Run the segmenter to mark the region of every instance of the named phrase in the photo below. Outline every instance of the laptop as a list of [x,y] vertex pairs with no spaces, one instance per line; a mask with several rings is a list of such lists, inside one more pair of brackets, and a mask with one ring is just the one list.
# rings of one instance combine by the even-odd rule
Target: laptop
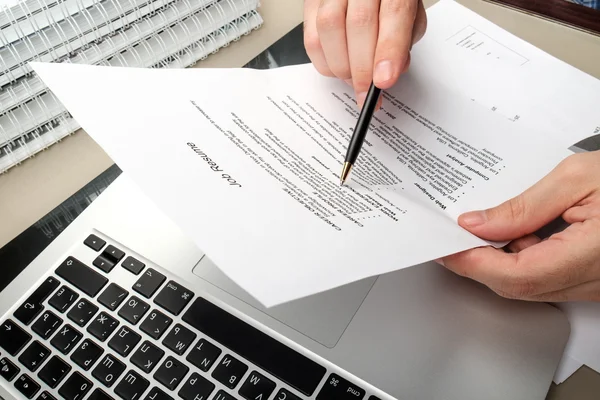
[[[0,395],[3,399],[70,400],[322,400],[545,399],[569,335],[569,322],[559,310],[547,304],[505,300],[480,284],[458,276],[433,262],[355,282],[326,292],[267,309],[238,287],[135,186],[125,173],[120,175],[0,293]],[[292,39],[296,49],[301,48],[300,26],[273,46],[267,62],[274,63],[273,51]]]

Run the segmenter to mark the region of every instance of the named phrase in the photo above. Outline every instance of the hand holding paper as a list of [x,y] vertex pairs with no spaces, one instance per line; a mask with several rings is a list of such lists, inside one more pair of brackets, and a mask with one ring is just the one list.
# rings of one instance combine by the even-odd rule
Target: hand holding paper
[[[548,175],[522,194],[496,207],[486,211],[469,213],[459,218],[459,223],[478,236],[491,240],[515,240],[508,246],[512,253],[508,253],[491,248],[478,248],[447,257],[443,261],[446,267],[461,275],[469,277],[485,284],[504,297],[533,301],[600,301],[600,152],[571,155]],[[561,215],[569,225],[565,230],[542,241],[534,233]]]

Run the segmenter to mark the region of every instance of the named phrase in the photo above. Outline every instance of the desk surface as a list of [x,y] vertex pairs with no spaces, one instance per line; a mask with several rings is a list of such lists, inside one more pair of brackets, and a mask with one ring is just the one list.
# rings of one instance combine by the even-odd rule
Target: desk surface
[[[121,172],[91,138],[81,130],[0,177],[0,219],[2,226],[0,233],[0,264],[13,266],[5,276],[14,277],[69,223],[69,219],[79,214]],[[545,51],[600,79],[600,37],[596,36],[546,20],[481,0],[457,0],[462,4]],[[285,57],[303,57],[299,27],[293,31],[302,21],[303,0],[262,0],[261,14],[265,22],[262,28],[196,65],[196,67],[239,67],[249,64],[253,67],[268,68],[267,48],[291,31],[287,40],[270,49],[270,56],[276,54],[281,64],[290,64],[299,62]],[[584,367],[562,384],[551,388],[547,399],[556,400],[568,399],[594,399],[600,391],[600,375]],[[600,148],[600,140],[596,137],[585,141],[579,145],[590,150]],[[438,0],[424,0],[426,7],[433,5]],[[0,289],[6,284],[0,281]]]

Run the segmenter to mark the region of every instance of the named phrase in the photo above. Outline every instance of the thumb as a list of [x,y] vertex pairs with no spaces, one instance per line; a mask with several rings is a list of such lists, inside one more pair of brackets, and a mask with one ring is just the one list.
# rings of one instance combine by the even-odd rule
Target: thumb
[[458,218],[458,223],[473,234],[486,240],[499,241],[513,240],[534,232],[561,216],[565,211],[585,198],[592,191],[585,175],[577,172],[582,169],[573,164],[580,164],[580,159],[569,157],[538,182],[519,195],[508,200],[493,208],[465,213]]

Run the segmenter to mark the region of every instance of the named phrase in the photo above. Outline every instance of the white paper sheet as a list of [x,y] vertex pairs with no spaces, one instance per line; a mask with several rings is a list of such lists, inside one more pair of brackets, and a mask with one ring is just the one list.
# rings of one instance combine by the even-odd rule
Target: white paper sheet
[[600,335],[600,303],[584,302],[557,303],[556,306],[565,312],[569,319],[571,326],[571,334],[565,350],[565,354],[583,364],[584,364],[600,373],[600,345],[599,341]]
[[436,78],[439,83],[468,96],[489,109],[501,114],[516,123],[523,123],[547,130],[547,135],[568,147],[590,136],[600,133],[600,115],[596,109],[600,101],[600,81],[556,58],[494,24],[453,0],[442,0],[428,9],[428,29],[424,37],[412,50],[412,60],[420,66],[414,72],[424,77]]
[[565,353],[557,369],[553,378],[553,383],[559,384],[563,382],[567,379],[580,368],[584,364],[576,360]]
[[[428,9],[428,29],[426,35],[414,48],[412,54],[413,60],[421,66],[414,72],[424,77],[435,77],[439,84],[464,94],[483,106],[504,116],[515,124],[526,124],[547,131],[547,138],[539,140],[542,147],[545,140],[557,141],[568,147],[588,137],[600,134],[600,115],[596,109],[600,101],[600,81],[554,57],[513,35],[453,0],[442,0]],[[572,332],[564,357],[554,381],[559,384],[584,364],[600,372],[600,311],[600,305],[584,303],[556,304],[564,311],[571,324]]]
[[243,69],[145,70],[61,64],[33,64],[34,69],[84,128],[160,208],[169,215],[228,276],[267,307],[310,295],[370,276],[404,268],[487,243],[460,228],[454,221],[458,214],[470,209],[492,206],[524,190],[548,172],[568,153],[561,146],[547,145],[532,152],[528,143],[539,139],[544,133],[521,132],[518,126],[463,97],[444,91],[430,79],[417,79],[410,73],[402,78],[401,90],[392,90],[372,123],[372,128],[348,187],[338,186],[345,149],[357,117],[351,89],[341,81],[320,76],[310,64],[265,71]]

